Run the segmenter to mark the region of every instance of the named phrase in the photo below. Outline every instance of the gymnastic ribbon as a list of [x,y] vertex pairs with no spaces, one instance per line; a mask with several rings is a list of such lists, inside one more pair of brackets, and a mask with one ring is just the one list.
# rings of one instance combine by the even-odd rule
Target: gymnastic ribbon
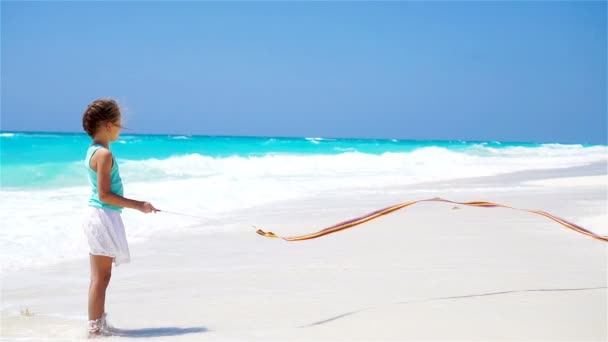
[[562,219],[543,211],[523,209],[516,208],[491,202],[481,201],[459,202],[449,200],[436,197],[430,199],[426,199],[398,204],[375,211],[365,215],[342,222],[310,234],[294,236],[280,236],[272,232],[266,232],[260,229],[256,231],[258,234],[269,238],[279,238],[288,241],[299,241],[315,239],[327,235],[348,229],[412,205],[422,202],[443,202],[468,206],[488,208],[494,208],[501,207],[515,210],[524,211],[544,216],[570,229],[598,240],[608,242],[608,236],[601,236],[575,224]]

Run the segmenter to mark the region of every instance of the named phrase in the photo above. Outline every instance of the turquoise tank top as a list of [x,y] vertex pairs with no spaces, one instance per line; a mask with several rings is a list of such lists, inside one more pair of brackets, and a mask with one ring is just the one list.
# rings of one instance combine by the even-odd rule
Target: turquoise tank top
[[[97,172],[90,167],[90,160],[93,155],[98,149],[103,147],[102,145],[96,144],[88,148],[85,160],[85,166],[88,172],[88,176],[89,182],[92,188],[92,194],[87,204],[92,207],[108,209],[122,212],[122,207],[112,205],[102,202],[99,198],[97,179]],[[111,171],[111,192],[119,196],[123,196],[123,187],[117,163],[113,156],[113,163]]]

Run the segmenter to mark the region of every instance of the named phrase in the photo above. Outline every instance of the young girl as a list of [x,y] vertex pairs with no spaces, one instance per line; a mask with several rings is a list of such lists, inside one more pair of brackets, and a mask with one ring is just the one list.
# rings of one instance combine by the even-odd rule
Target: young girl
[[92,190],[83,227],[88,240],[90,252],[91,280],[88,299],[89,336],[109,334],[105,316],[105,294],[111,277],[112,261],[117,266],[122,263],[128,263],[130,259],[129,249],[122,220],[120,215],[123,208],[136,209],[144,213],[156,212],[158,211],[151,203],[129,199],[123,197],[123,187],[118,166],[110,149],[110,142],[117,141],[121,130],[121,113],[118,105],[113,99],[99,99],[92,102],[84,112],[82,120],[83,128],[93,140],[86,153],[85,164]]

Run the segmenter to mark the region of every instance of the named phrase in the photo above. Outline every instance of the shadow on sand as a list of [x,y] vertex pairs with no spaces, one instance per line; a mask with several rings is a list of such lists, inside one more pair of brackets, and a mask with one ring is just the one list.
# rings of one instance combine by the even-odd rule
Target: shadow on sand
[[[567,288],[545,289],[530,289],[506,291],[486,293],[475,294],[456,296],[432,298],[416,300],[404,301],[393,303],[393,305],[397,305],[444,300],[448,300],[470,298],[488,296],[492,296],[526,292],[553,292],[576,291],[584,291],[591,290],[606,289],[607,287],[603,286],[601,287],[577,288]],[[297,328],[305,328],[325,324],[338,319],[355,314],[365,311],[378,308],[379,307],[369,307],[363,309],[344,313],[333,317],[316,322],[306,325],[300,326]]]
[[164,337],[176,336],[189,334],[193,334],[207,332],[208,328],[203,327],[181,328],[173,327],[147,328],[139,329],[122,329],[111,327],[111,335],[115,336],[137,338]]

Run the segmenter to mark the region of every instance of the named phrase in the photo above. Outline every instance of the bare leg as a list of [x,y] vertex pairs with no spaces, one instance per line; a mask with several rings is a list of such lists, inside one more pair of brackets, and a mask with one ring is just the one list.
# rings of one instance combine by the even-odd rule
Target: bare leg
[[112,268],[112,257],[102,256],[90,255],[91,275],[91,281],[89,290],[88,307],[88,315],[90,322],[101,318],[105,311],[105,298],[106,290],[110,281]]

